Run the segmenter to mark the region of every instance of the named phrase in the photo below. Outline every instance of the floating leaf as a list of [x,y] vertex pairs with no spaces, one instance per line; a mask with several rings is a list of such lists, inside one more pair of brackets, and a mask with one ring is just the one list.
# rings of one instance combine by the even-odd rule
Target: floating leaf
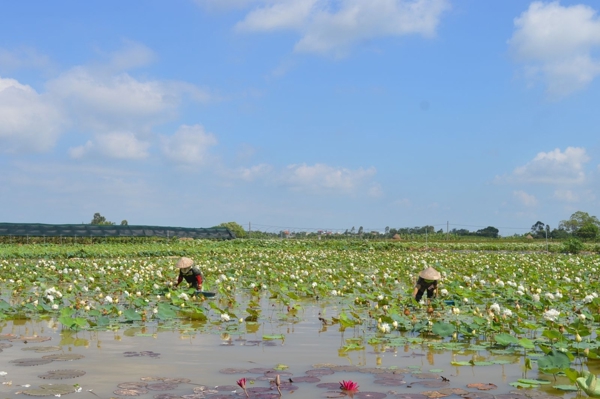
[[51,340],[51,337],[45,336],[22,336],[17,338],[12,338],[8,339],[12,342],[16,342],[19,341],[25,343],[36,343],[43,342]]
[[315,369],[307,370],[306,373],[307,375],[312,376],[322,376],[334,374],[334,371],[330,369],[322,368],[320,369]]
[[[278,364],[273,368],[276,370],[284,370],[289,368],[290,367],[284,364]],[[265,373],[272,373],[273,371],[274,370],[269,370],[269,371]]]
[[564,391],[577,391],[580,389],[575,385],[554,385],[553,388]]
[[71,393],[76,391],[75,387],[71,385],[63,384],[46,384],[41,386],[37,389],[28,389],[21,392],[25,394],[31,396],[59,396]]
[[71,361],[80,359],[85,357],[84,355],[78,354],[55,354],[53,355],[49,355],[43,356],[43,359],[47,359],[55,361]]
[[116,395],[123,396],[137,396],[148,393],[148,390],[147,390],[143,388],[133,388],[131,389],[119,389],[112,392]]
[[543,385],[550,384],[550,382],[545,380],[531,379],[519,379],[518,381],[522,383],[536,385]]
[[145,388],[148,384],[144,382],[125,382],[117,385],[118,388],[125,389],[132,389]]
[[49,371],[44,374],[38,375],[39,378],[46,379],[66,379],[79,377],[85,375],[85,371],[79,370],[65,369],[60,370],[55,370]]
[[[219,370],[219,373],[226,374],[241,374],[250,372],[249,370],[240,368],[227,368]],[[264,370],[270,371],[272,371],[270,369],[266,369]],[[264,373],[264,371],[263,372],[260,373]]]
[[26,351],[33,351],[38,353],[42,353],[58,351],[62,349],[60,346],[30,346],[26,347],[20,349]]
[[277,334],[273,335],[263,335],[262,339],[265,340],[276,340],[283,339],[286,337],[282,334]]
[[450,336],[454,333],[456,329],[455,326],[449,323],[443,322],[435,322],[432,327],[432,331],[433,333],[442,337],[446,337]]
[[495,384],[491,383],[471,383],[466,386],[469,388],[475,388],[479,390],[489,390],[496,389],[497,387]]
[[37,358],[25,358],[23,359],[19,359],[11,360],[10,363],[12,363],[16,365],[17,366],[33,366],[51,363],[52,361],[51,359]]

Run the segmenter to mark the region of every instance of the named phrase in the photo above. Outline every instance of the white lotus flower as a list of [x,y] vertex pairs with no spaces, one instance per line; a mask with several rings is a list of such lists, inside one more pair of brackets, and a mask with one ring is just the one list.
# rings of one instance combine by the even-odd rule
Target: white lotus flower
[[554,309],[547,310],[549,311],[544,312],[543,317],[547,320],[552,321],[556,321],[556,320],[560,314],[560,312]]
[[221,316],[221,320],[224,321],[228,321],[230,320],[230,316],[226,313],[222,313]]

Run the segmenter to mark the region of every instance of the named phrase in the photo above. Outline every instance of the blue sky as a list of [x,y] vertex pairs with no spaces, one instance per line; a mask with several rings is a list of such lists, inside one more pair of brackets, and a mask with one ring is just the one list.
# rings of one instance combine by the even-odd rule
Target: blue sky
[[48,1],[4,2],[0,43],[0,222],[88,223],[96,212],[117,223],[126,218],[130,224],[201,227],[232,221],[261,230],[342,230],[363,226],[365,230],[431,225],[474,230],[491,225],[499,228],[502,235],[522,234],[538,220],[555,227],[578,209],[600,217],[600,26],[597,1],[365,0],[296,0]]

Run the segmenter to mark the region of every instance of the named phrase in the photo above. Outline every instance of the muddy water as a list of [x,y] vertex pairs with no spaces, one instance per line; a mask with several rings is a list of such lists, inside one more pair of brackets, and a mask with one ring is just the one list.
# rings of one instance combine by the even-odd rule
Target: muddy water
[[[342,371],[336,368],[333,374],[320,376],[320,382],[336,383],[342,380],[352,380],[359,384],[361,392],[378,392],[392,398],[399,394],[414,394],[446,388],[460,388],[472,392],[484,393],[466,386],[470,383],[489,383],[497,385],[496,389],[486,392],[497,395],[517,390],[508,384],[524,377],[521,358],[503,357],[515,363],[489,366],[451,366],[450,361],[485,360],[490,358],[486,352],[473,353],[429,350],[426,346],[416,345],[392,348],[366,345],[364,349],[345,352],[342,348],[350,338],[363,336],[361,330],[348,329],[341,333],[338,326],[324,326],[317,320],[321,308],[305,306],[305,313],[299,322],[295,323],[278,320],[253,326],[247,325],[234,335],[222,331],[212,334],[193,332],[193,325],[185,330],[165,330],[155,323],[149,323],[144,327],[123,327],[116,331],[104,332],[62,332],[59,324],[52,319],[39,321],[5,321],[0,324],[2,335],[51,337],[48,341],[40,342],[0,340],[0,344],[11,344],[0,353],[0,370],[8,373],[0,378],[0,398],[26,397],[19,392],[45,384],[77,384],[83,389],[78,393],[70,393],[69,397],[101,398],[126,397],[115,392],[121,383],[146,381],[149,385],[161,382],[147,377],[189,379],[189,383],[181,383],[167,390],[150,390],[139,397],[146,399],[153,399],[163,394],[177,396],[190,395],[206,386],[204,392],[196,397],[245,397],[239,388],[235,394],[237,380],[243,377],[256,381],[247,387],[269,387],[271,383],[259,369],[276,367],[280,363],[289,367],[282,372],[282,381],[305,376],[309,369],[334,365],[358,366],[356,371]],[[326,392],[339,390],[316,387],[318,383],[296,382],[296,389],[283,391],[283,397],[310,398],[326,397]],[[14,359],[35,358],[62,353],[84,355],[81,359],[29,366],[16,366]],[[376,368],[403,369],[405,384],[389,386],[376,383],[380,375]],[[49,371],[71,369],[86,371],[85,375],[70,379],[44,379],[37,377]],[[543,394],[569,398],[576,395],[544,386],[543,390],[525,389],[518,392],[531,396]],[[424,381],[442,381],[442,376],[450,381],[445,387],[429,387],[422,385]],[[41,350],[50,350],[49,346],[61,347],[53,352],[37,352],[24,349],[38,346]],[[553,378],[530,370],[526,378]],[[263,340],[263,335],[283,334],[285,339]],[[226,323],[215,322],[220,329],[237,320]],[[556,384],[569,384],[568,380],[559,378]],[[425,379],[420,373],[435,374]]]

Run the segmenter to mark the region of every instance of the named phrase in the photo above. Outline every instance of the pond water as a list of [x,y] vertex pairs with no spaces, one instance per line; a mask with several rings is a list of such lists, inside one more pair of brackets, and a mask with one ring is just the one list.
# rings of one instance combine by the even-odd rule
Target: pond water
[[[200,333],[202,325],[192,321],[175,329],[152,322],[136,325],[124,324],[116,331],[65,331],[55,319],[37,320],[13,320],[0,322],[0,371],[7,373],[0,377],[0,398],[24,397],[27,391],[45,384],[66,384],[80,386],[81,392],[70,393],[69,397],[123,398],[136,393],[143,399],[168,399],[182,396],[186,399],[246,397],[235,382],[246,377],[250,397],[261,398],[278,397],[274,384],[275,374],[279,374],[282,382],[282,397],[309,398],[340,397],[339,381],[351,380],[359,384],[359,390],[353,398],[423,398],[444,396],[489,399],[519,399],[554,396],[569,398],[576,396],[576,392],[564,392],[551,387],[557,384],[571,384],[564,376],[554,381],[553,376],[540,374],[534,369],[525,374],[521,356],[491,354],[486,351],[473,352],[432,349],[426,342],[401,346],[365,345],[355,350],[343,350],[352,339],[362,337],[366,325],[341,331],[339,325],[324,326],[318,317],[323,313],[336,314],[335,305],[328,306],[306,303],[300,317],[291,319],[272,317],[261,324],[244,323],[232,332],[227,332],[228,325],[239,324],[237,320],[216,324],[210,330],[218,333]],[[508,384],[524,377],[531,379],[541,378],[552,382],[537,388],[517,389]],[[503,363],[481,366],[452,366],[451,361],[482,361],[503,359]],[[52,355],[55,360],[45,364],[37,364],[39,360]],[[58,380],[51,376],[70,377],[76,370],[86,374]],[[481,390],[467,385],[480,382],[482,388],[496,388],[489,390]],[[63,372],[50,373],[57,370],[68,370]]]

